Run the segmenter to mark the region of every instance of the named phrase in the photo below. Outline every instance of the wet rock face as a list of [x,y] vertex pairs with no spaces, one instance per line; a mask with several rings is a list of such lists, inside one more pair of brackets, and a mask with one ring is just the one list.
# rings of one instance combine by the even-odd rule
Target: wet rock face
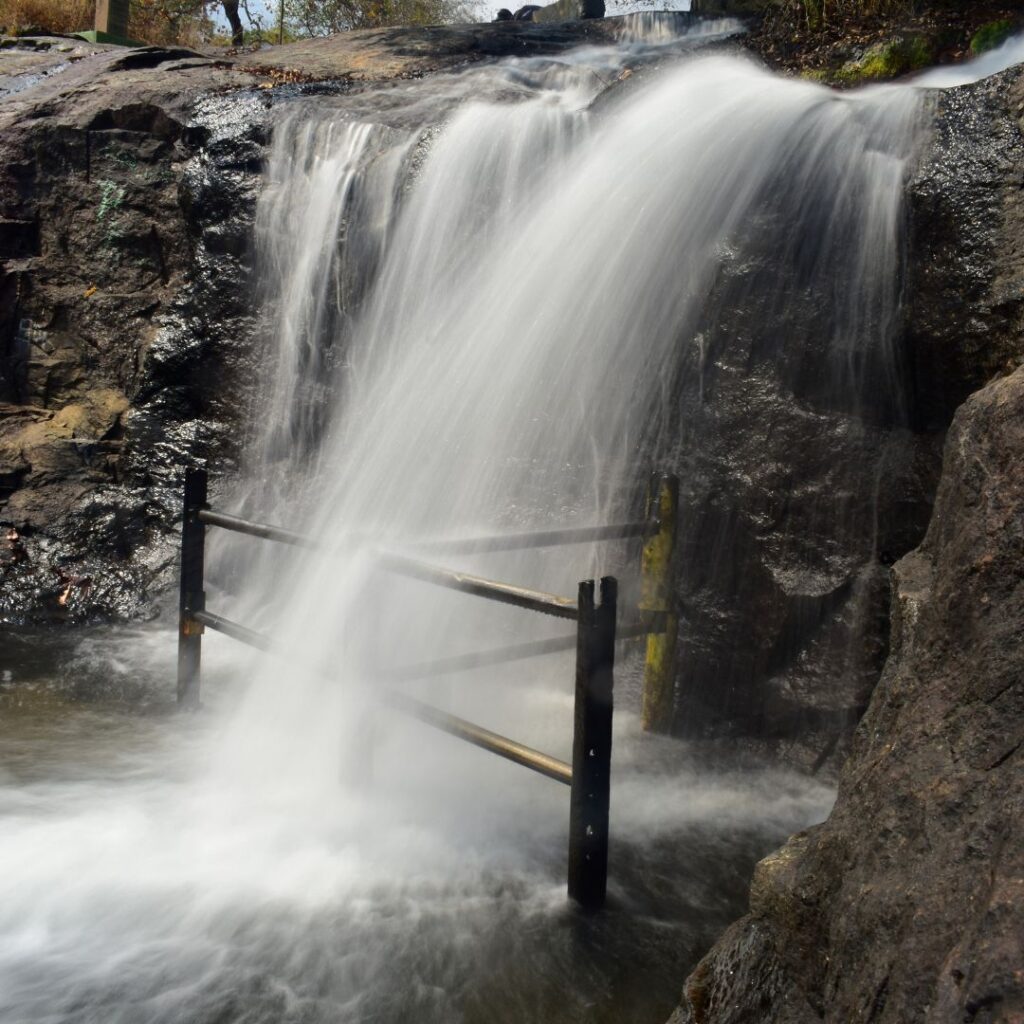
[[948,437],[934,516],[922,546],[895,564],[892,654],[857,735],[833,814],[825,824],[797,836],[758,866],[751,892],[750,916],[731,928],[689,978],[676,1023],[707,1024],[870,1020],[881,1023],[1018,1020],[1024,1012],[1024,938],[1020,909],[1024,902],[1024,840],[1018,827],[1024,810],[1024,647],[1019,643],[1024,612],[1024,368],[978,391],[958,412]]
[[933,132],[909,191],[910,258],[908,265],[907,359],[914,388],[912,397],[917,429],[943,428],[966,397],[998,373],[1014,369],[1024,353],[1024,150],[1024,74],[1011,70],[969,87],[933,93]]
[[902,289],[903,323],[892,359],[899,387],[887,390],[883,365],[861,367],[862,386],[847,393],[827,385],[831,375],[820,310],[798,287],[780,303],[773,287],[758,287],[759,265],[779,266],[779,257],[755,228],[741,244],[742,257],[725,266],[712,304],[720,316],[702,327],[701,344],[679,374],[677,419],[665,428],[678,446],[672,463],[682,479],[685,532],[677,564],[684,615],[680,644],[681,687],[675,727],[684,735],[754,736],[805,767],[841,764],[853,728],[863,713],[887,654],[888,567],[922,540],[937,484],[944,434],[958,405],[986,381],[1024,361],[1024,74],[1010,72],[974,86],[931,95],[928,109],[932,123],[908,186],[906,248]]
[[[1020,912],[1024,849],[1013,825],[1024,809],[1020,749],[1024,733],[1024,653],[1019,642],[1024,598],[1024,474],[1024,320],[1024,130],[1024,75],[1011,72],[977,85],[932,96],[934,124],[910,183],[903,364],[909,428],[889,435],[904,483],[880,485],[880,550],[898,558],[891,575],[891,651],[844,770],[836,809],[827,823],[794,838],[758,867],[751,890],[750,914],[727,932],[687,981],[676,1024],[798,1024],[815,1021],[1014,1021],[1024,1009]],[[901,509],[900,494],[927,496],[933,476],[931,450],[964,400],[945,441],[944,463],[930,527],[920,548],[907,554],[921,507]],[[795,680],[830,662],[809,649]]]
[[64,80],[55,74],[49,93],[25,92],[21,110],[4,125],[0,153],[0,350],[0,619],[21,622],[149,615],[154,599],[171,581],[177,556],[171,539],[181,466],[193,459],[229,460],[237,447],[243,382],[252,370],[253,314],[248,300],[253,205],[260,173],[263,103],[232,96],[198,102],[197,95],[225,82],[227,74],[183,51],[98,51],[63,74],[87,84],[78,97],[61,92]]
[[939,467],[941,440],[934,434],[912,432],[890,389],[872,383],[842,396],[829,392],[831,347],[814,291],[786,296],[784,323],[771,308],[778,290],[764,283],[778,263],[771,249],[774,231],[745,241],[742,265],[726,269],[710,305],[722,312],[701,331],[701,342],[680,372],[678,419],[667,428],[676,448],[671,461],[682,482],[681,533],[676,570],[683,615],[679,661],[680,683],[675,728],[681,735],[755,738],[809,769],[839,762],[875,685],[886,655],[887,565],[920,541],[926,527]]
[[183,466],[206,461],[221,478],[229,474],[242,447],[242,430],[253,421],[262,346],[254,284],[253,220],[273,106],[305,88],[343,93],[511,54],[554,53],[609,37],[607,25],[593,21],[554,25],[481,25],[371,30],[265,50],[232,64],[178,49],[148,47],[131,50],[44,40],[0,52],[0,272],[0,621],[23,623],[150,615],[173,584],[177,561],[176,531]]

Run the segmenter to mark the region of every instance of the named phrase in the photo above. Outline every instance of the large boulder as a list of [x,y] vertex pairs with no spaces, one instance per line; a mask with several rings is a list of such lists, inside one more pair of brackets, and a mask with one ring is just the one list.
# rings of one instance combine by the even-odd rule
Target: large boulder
[[181,465],[195,458],[230,458],[235,449],[245,377],[253,370],[248,348],[255,321],[248,296],[251,220],[259,180],[265,104],[236,93],[203,104],[205,95],[256,83],[254,76],[220,66],[187,50],[93,48],[73,62],[44,69],[39,84],[8,97],[0,117],[0,207],[5,223],[31,227],[0,234],[0,514],[5,547],[0,552],[0,620],[18,622],[146,615],[173,578],[177,555],[172,541]]
[[942,478],[931,524],[923,544],[893,567],[892,653],[844,769],[837,804],[827,823],[801,834],[759,865],[751,888],[750,915],[732,927],[689,977],[676,1024],[811,1024],[862,1020],[884,1024],[1017,1021],[1024,1013],[1024,839],[1018,826],[1024,811],[1024,646],[1020,642],[1024,610],[1024,368],[976,393],[957,414],[947,440]]
[[758,867],[751,891],[750,914],[732,927],[690,976],[675,1021],[696,1024],[801,1024],[812,1021],[1010,1021],[1022,1013],[1022,847],[1010,824],[1022,814],[1021,738],[1024,727],[1024,650],[1021,646],[1024,503],[1024,295],[1024,202],[1019,184],[1024,173],[1024,73],[1009,72],[973,86],[930,95],[925,103],[931,128],[909,187],[904,363],[911,386],[906,397],[912,432],[921,441],[940,438],[954,414],[932,521],[921,547],[900,557],[892,570],[891,652],[843,773],[838,803],[828,823],[796,837]]
[[551,23],[584,19],[604,18],[605,12],[605,5],[604,0],[558,0],[554,3],[541,7],[532,13],[532,21],[539,23]]

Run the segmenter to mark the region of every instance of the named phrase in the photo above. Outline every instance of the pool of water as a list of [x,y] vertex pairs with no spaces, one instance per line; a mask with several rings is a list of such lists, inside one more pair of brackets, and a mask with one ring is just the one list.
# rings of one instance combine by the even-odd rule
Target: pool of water
[[[715,765],[688,745],[641,735],[633,709],[636,693],[628,662],[623,665],[617,706],[608,909],[583,915],[566,902],[564,887],[568,794],[565,788],[414,724],[375,729],[381,751],[356,781],[343,763],[335,784],[277,785],[281,767],[271,763],[239,780],[217,768],[252,665],[223,637],[205,644],[204,709],[179,715],[174,706],[174,636],[166,627],[101,628],[78,632],[5,633],[0,649],[0,1021],[14,1022],[170,1022],[213,1024],[232,1022],[657,1022],[668,1018],[688,969],[729,922],[744,912],[752,865],[791,832],[825,817],[834,794],[827,786],[757,763]],[[563,726],[570,697],[543,684],[522,689],[524,716],[546,716]]]

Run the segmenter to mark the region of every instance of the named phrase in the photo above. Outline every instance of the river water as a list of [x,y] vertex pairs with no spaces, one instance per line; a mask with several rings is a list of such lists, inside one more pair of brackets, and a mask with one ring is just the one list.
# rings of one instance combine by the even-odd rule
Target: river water
[[[174,713],[174,640],[165,629],[98,629],[54,643],[52,635],[5,637],[5,661],[18,665],[0,686],[0,887],[0,1021],[12,1022],[433,1021],[657,1021],[670,1013],[686,966],[741,909],[753,862],[789,832],[825,815],[833,794],[827,786],[751,763],[717,770],[675,743],[640,737],[631,711],[618,714],[609,910],[593,918],[574,912],[564,897],[567,790],[470,749],[445,774],[414,769],[353,788],[337,785],[333,800],[306,802],[295,792],[275,805],[209,785],[209,765],[226,717],[246,686],[229,640],[207,642],[206,709],[195,716]],[[528,686],[520,691],[535,715],[552,702],[548,691]],[[424,737],[412,731],[402,741],[419,750]]]

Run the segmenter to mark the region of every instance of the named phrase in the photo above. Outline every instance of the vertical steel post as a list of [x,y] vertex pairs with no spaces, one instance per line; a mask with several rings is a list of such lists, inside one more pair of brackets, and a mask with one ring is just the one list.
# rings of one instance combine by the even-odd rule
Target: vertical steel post
[[605,902],[607,875],[614,662],[616,623],[617,581],[608,576],[600,581],[600,606],[595,607],[593,580],[579,583],[575,699],[568,865],[568,895],[585,909],[599,909]]
[[94,28],[97,33],[101,33],[120,39],[128,39],[129,9],[129,0],[97,0],[95,12]]
[[663,476],[651,483],[647,499],[648,515],[656,518],[657,530],[645,543],[642,554],[640,611],[658,615],[658,626],[647,634],[642,697],[641,723],[643,730],[668,733],[674,723],[675,669],[678,623],[674,602],[673,557],[677,534],[678,480],[673,476]]
[[198,518],[198,512],[207,506],[207,474],[205,469],[187,468],[185,476],[181,549],[177,692],[178,705],[193,708],[198,706],[200,695],[200,669],[203,626],[191,617],[194,613],[205,609],[204,574],[205,546],[205,525]]

